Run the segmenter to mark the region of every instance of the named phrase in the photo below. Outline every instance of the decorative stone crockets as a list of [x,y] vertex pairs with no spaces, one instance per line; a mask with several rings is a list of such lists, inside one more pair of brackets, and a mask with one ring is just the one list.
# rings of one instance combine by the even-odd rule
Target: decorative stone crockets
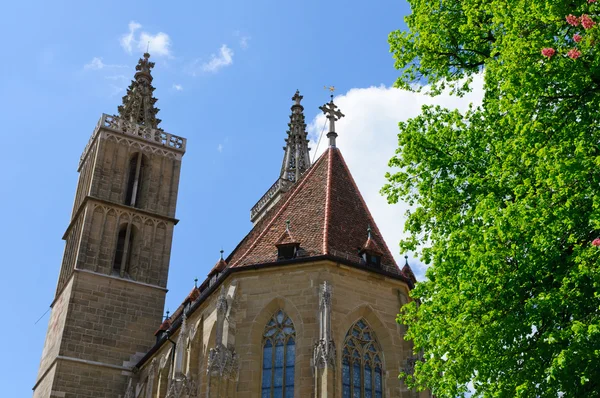
[[286,145],[284,148],[285,153],[280,174],[280,178],[289,181],[296,182],[301,176],[310,166],[310,161],[305,119],[303,112],[304,108],[300,103],[303,97],[298,90],[292,98],[294,102],[291,108],[290,123],[288,123],[289,129],[287,132]]
[[153,97],[154,88],[151,83],[153,79],[151,75],[151,70],[155,64],[154,62],[149,62],[150,53],[143,53],[143,59],[139,60],[133,80],[127,90],[127,94],[123,98],[123,104],[118,107],[119,116],[123,119],[136,124],[157,129],[161,120],[155,117],[159,110],[155,105],[157,99]]
[[198,388],[194,380],[187,375],[180,375],[174,377],[170,382],[166,396],[166,398],[182,398],[197,397],[197,392]]
[[217,313],[215,347],[210,349],[208,356],[207,367],[207,374],[211,377],[223,378],[233,380],[237,380],[239,365],[238,357],[234,349],[226,347],[223,343],[223,334],[228,306],[226,292],[222,285],[220,293],[217,299],[216,308]]
[[320,289],[319,308],[319,339],[314,346],[313,359],[313,364],[315,368],[320,369],[328,367],[334,368],[335,364],[336,348],[332,337],[331,326],[331,285],[326,282],[324,282]]
[[290,122],[288,124],[289,128],[287,132],[286,144],[283,148],[285,152],[279,178],[259,200],[251,209],[251,220],[254,224],[260,219],[265,212],[279,200],[282,194],[288,191],[291,187],[311,166],[306,128],[305,117],[303,113],[304,108],[300,103],[303,97],[298,90],[292,98],[294,102],[291,108]]
[[188,374],[183,374],[183,361],[189,337],[186,312],[184,312],[182,316],[183,318],[176,346],[174,360],[172,378],[170,376],[167,391],[166,398],[183,398],[196,397],[198,388],[194,379]]

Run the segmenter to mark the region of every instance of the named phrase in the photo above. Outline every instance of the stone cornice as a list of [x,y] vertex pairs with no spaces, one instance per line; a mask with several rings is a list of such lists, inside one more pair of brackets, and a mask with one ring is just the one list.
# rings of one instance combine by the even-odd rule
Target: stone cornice
[[[231,274],[249,272],[262,269],[273,268],[284,266],[289,267],[293,265],[318,265],[323,262],[328,262],[333,266],[366,273],[375,274],[382,279],[400,282],[408,286],[409,290],[415,287],[412,281],[402,275],[371,267],[367,268],[363,265],[357,264],[344,258],[330,255],[321,255],[318,256],[250,265],[239,267],[227,268],[222,272],[214,283],[200,293],[199,297],[194,301],[186,312],[186,317],[189,318],[214,292],[218,288],[228,279]],[[156,343],[133,368],[134,372],[140,369],[151,358],[152,358],[167,340],[167,334],[165,334]],[[174,320],[169,329],[169,335],[173,335],[174,332],[178,330],[181,325],[183,316],[180,316]]]
[[87,195],[81,203],[79,207],[73,216],[62,238],[64,240],[66,239],[69,232],[85,208],[88,202],[101,204],[126,211],[149,217],[155,218],[163,221],[173,223],[175,226],[179,221],[178,219],[146,210],[109,201],[88,195]]

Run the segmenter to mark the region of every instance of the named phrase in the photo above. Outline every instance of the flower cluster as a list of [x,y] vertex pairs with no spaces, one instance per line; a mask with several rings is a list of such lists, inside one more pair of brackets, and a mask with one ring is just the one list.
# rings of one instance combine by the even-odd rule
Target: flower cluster
[[[588,14],[583,14],[579,17],[572,14],[570,14],[565,17],[567,23],[572,26],[576,27],[580,25],[586,30],[593,28],[597,24]],[[570,58],[575,60],[582,56],[581,51],[576,48],[573,48],[568,51],[566,55]],[[541,54],[548,59],[552,57],[556,54],[556,50],[550,47],[546,47],[541,50]],[[583,39],[583,35],[577,33],[572,36],[572,40],[576,43],[580,43]],[[598,2],[596,0],[587,0],[589,4]],[[599,244],[600,246],[600,239]]]
[[571,14],[569,14],[566,18],[567,23],[573,26],[578,26],[580,21],[579,18]]
[[556,50],[552,48],[543,48],[541,52],[543,56],[550,58],[555,54]]
[[600,238],[597,238],[593,240],[592,243],[593,246],[598,247],[600,246]]
[[580,18],[581,23],[584,29],[589,29],[593,27],[596,23],[591,19],[591,17],[585,14],[583,14]]

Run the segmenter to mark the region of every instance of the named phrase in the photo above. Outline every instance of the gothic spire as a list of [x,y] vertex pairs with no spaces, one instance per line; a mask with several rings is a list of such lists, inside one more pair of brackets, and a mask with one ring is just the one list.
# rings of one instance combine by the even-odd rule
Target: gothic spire
[[155,64],[154,62],[149,62],[150,54],[146,52],[136,66],[136,72],[132,81],[127,90],[127,94],[123,98],[123,104],[117,108],[120,117],[126,120],[146,127],[157,128],[161,120],[155,117],[159,110],[155,105],[157,99],[152,96],[155,89],[151,84],[153,79],[151,74],[151,70]]
[[287,132],[286,145],[284,148],[285,153],[282,164],[280,178],[289,181],[296,182],[300,177],[310,166],[310,161],[305,119],[303,112],[304,108],[300,103],[303,97],[298,90],[292,98],[294,102],[291,108],[290,123],[288,123],[289,129]]

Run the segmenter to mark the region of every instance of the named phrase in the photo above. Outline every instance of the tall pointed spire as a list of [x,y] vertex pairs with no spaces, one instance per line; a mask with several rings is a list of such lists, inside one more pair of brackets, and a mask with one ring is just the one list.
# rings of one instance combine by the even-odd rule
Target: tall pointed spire
[[119,116],[123,119],[140,125],[157,129],[161,120],[155,117],[159,110],[155,105],[157,99],[152,96],[155,89],[151,84],[153,79],[151,74],[151,70],[155,64],[154,62],[149,62],[150,54],[146,52],[136,66],[136,72],[132,81],[127,90],[127,94],[123,98],[123,104],[118,107]]
[[300,177],[310,166],[310,161],[307,135],[306,128],[305,117],[303,113],[304,108],[300,103],[303,98],[297,90],[292,99],[294,103],[291,108],[290,123],[288,123],[289,129],[287,132],[286,145],[284,148],[285,153],[282,164],[280,178],[290,181],[296,182]]
[[303,113],[304,108],[300,103],[303,97],[297,89],[292,99],[294,103],[291,108],[290,122],[288,124],[289,128],[287,132],[286,145],[283,149],[285,152],[279,178],[267,191],[251,209],[251,222],[256,223],[281,197],[281,195],[289,190],[311,166],[306,128],[305,117]]

